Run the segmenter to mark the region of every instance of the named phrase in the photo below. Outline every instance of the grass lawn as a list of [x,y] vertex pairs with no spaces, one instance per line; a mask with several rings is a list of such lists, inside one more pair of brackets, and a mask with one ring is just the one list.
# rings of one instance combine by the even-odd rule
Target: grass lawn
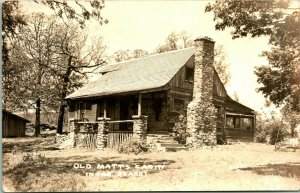
[[[54,137],[50,136],[46,138],[33,138],[3,139],[3,191],[101,191],[134,190],[300,190],[300,150],[293,152],[274,152],[274,146],[254,143],[218,146],[211,148],[205,148],[191,151],[173,152],[154,152],[137,155],[119,154],[113,150],[97,151],[90,151],[83,149],[71,149],[59,150],[55,148]],[[97,168],[97,164],[105,166],[115,164],[128,164],[120,171],[119,169]],[[86,176],[87,173],[97,175],[109,174],[110,171],[112,176]],[[76,168],[79,164],[83,167],[90,163],[91,169],[83,168]],[[149,165],[156,166],[163,164],[163,168],[150,168]],[[128,176],[117,176],[120,174]],[[137,174],[141,176],[132,176]]]

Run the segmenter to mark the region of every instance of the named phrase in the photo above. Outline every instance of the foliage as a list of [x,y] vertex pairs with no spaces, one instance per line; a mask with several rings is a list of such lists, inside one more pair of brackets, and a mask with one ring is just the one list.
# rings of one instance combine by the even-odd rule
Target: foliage
[[282,108],[282,112],[284,120],[288,122],[289,124],[289,128],[291,136],[292,137],[296,137],[297,135],[297,133],[295,131],[297,125],[300,124],[300,116],[299,112],[294,111],[291,107],[290,103],[288,103]]
[[270,131],[270,143],[273,145],[277,143],[282,141],[289,135],[287,131],[287,126],[283,123],[278,121],[274,121],[267,125],[267,130]]
[[130,53],[130,51],[128,50],[119,50],[115,52],[112,56],[115,62],[119,62],[123,61],[128,60],[131,58]]
[[190,39],[190,35],[185,31],[183,31],[178,33],[176,32],[172,32],[167,36],[165,40],[165,44],[159,45],[160,46],[156,49],[156,53],[161,53],[174,50],[190,47],[193,45],[193,41]]
[[135,59],[147,56],[149,55],[148,51],[141,49],[136,49],[132,51],[128,50],[119,50],[115,52],[112,56],[112,58],[114,61],[115,62],[119,62],[132,59]]
[[276,143],[283,141],[289,135],[288,130],[288,126],[280,120],[276,119],[266,120],[261,120],[259,117],[257,120],[255,135],[256,139],[257,142],[262,143],[268,142],[273,145]]
[[85,4],[81,1],[75,0],[75,3],[71,3],[65,0],[61,1],[54,0],[50,1],[45,0],[41,1],[36,1],[37,3],[41,3],[47,6],[54,11],[56,15],[63,19],[65,18],[70,19],[77,21],[80,25],[82,27],[84,26],[86,21],[91,19],[92,18],[96,19],[101,25],[104,24],[108,23],[108,20],[103,18],[101,14],[101,12],[105,5],[103,0],[93,0],[89,1],[88,0],[89,4]]
[[[62,128],[64,115],[64,109],[66,105],[64,101],[65,96],[73,91],[78,87],[82,86],[87,75],[104,63],[103,57],[105,49],[101,39],[93,39],[94,43],[90,46],[86,46],[89,39],[85,32],[77,25],[73,23],[64,23],[60,22],[54,17],[48,17],[42,14],[32,14],[26,18],[28,24],[20,28],[21,32],[17,34],[17,39],[11,42],[13,50],[8,54],[12,60],[3,65],[3,82],[4,104],[13,104],[13,110],[35,108],[38,114],[42,108],[49,112],[50,111],[59,112],[58,121],[58,133],[62,132]],[[37,100],[41,101],[42,107],[34,104]],[[40,119],[40,115],[36,115],[36,121]],[[17,72],[12,75],[12,71]],[[37,121],[35,125],[40,125]]]
[[[89,4],[83,4],[76,0],[73,4],[64,0],[65,1],[48,1],[44,0],[42,1],[34,1],[35,3],[39,3],[43,4],[47,6],[54,11],[55,14],[64,20],[64,18],[77,21],[81,27],[84,27],[86,21],[92,18],[96,19],[101,25],[108,23],[108,20],[103,18],[101,15],[101,12],[104,7],[104,0],[93,0],[89,2]],[[15,1],[4,1],[2,5],[2,31],[5,33],[2,33],[3,43],[2,49],[3,59],[3,63],[6,63],[8,60],[8,52],[11,50],[7,47],[8,45],[7,38],[15,38],[15,35],[20,31],[18,28],[27,24],[27,21],[23,14],[20,12],[19,7],[20,2],[17,0]]]
[[291,103],[293,111],[300,112],[300,78],[299,80],[300,72],[299,64],[300,60],[300,45],[299,41],[300,35],[300,18],[299,7],[295,8],[291,7],[291,0],[252,1],[243,0],[239,1],[231,0],[218,0],[214,5],[208,4],[205,11],[214,13],[214,19],[216,22],[215,28],[218,30],[223,30],[226,28],[233,28],[232,38],[239,38],[248,36],[255,37],[263,35],[270,35],[269,43],[271,46],[271,50],[262,53],[269,61],[269,65],[257,67],[255,73],[258,77],[258,83],[262,83],[263,86],[258,89],[262,93],[278,106],[287,102]]
[[118,151],[120,153],[127,153],[125,154],[135,153],[136,155],[141,153],[149,151],[148,150],[148,146],[144,143],[142,143],[133,139],[131,140],[129,140],[124,142],[119,146]]
[[187,125],[187,117],[183,115],[180,115],[179,117],[179,121],[175,123],[175,125],[173,129],[174,135],[174,140],[178,141],[180,144],[184,144],[186,143],[186,139],[188,135],[186,131]]
[[10,37],[16,34],[16,31],[18,27],[26,24],[26,22],[23,17],[19,10],[19,2],[17,1],[6,1],[2,3],[2,30],[5,34],[5,36]]
[[257,119],[255,131],[255,134],[256,142],[261,143],[266,143],[267,141],[268,133],[267,129],[266,124],[264,121],[260,120]]

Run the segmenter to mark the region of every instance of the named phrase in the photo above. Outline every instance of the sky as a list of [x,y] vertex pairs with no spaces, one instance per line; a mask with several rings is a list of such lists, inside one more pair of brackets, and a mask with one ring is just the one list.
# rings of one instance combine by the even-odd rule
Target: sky
[[[166,1],[160,0],[152,1],[148,0],[144,1],[137,1],[133,0],[129,1],[124,0],[120,1],[105,1],[105,8],[103,9],[102,16],[109,20],[109,24],[101,25],[94,21],[87,22],[87,29],[91,35],[102,37],[105,45],[107,46],[107,53],[111,54],[121,49],[126,50],[143,49],[152,52],[159,44],[163,44],[168,34],[175,32],[187,31],[193,39],[200,36],[206,36],[211,37],[215,41],[217,45],[223,45],[227,57],[227,61],[230,65],[228,70],[231,74],[231,79],[229,83],[226,87],[227,92],[231,97],[236,92],[241,103],[255,110],[261,112],[263,108],[266,114],[275,108],[270,109],[265,109],[264,104],[265,99],[261,93],[257,93],[256,89],[260,86],[257,82],[257,78],[254,72],[256,66],[267,65],[268,61],[264,57],[258,56],[264,51],[270,49],[268,42],[269,37],[265,36],[257,38],[245,38],[232,40],[230,33],[232,29],[228,29],[224,31],[216,31],[214,27],[213,13],[205,13],[204,8],[209,3],[213,3],[213,1]],[[23,2],[23,10],[27,12],[33,12],[38,11],[49,12],[49,10],[44,6],[29,2]]]

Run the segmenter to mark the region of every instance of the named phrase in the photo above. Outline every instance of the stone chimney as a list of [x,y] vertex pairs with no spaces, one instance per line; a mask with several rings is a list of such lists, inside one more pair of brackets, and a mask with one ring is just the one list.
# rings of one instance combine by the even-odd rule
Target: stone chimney
[[188,132],[187,143],[188,147],[195,148],[206,145],[214,145],[217,143],[216,130],[216,109],[213,103],[213,82],[214,72],[213,68],[214,56],[214,41],[206,36],[202,38],[198,38],[194,40],[195,53],[194,66],[194,77],[193,100],[188,104],[187,111],[187,134]]

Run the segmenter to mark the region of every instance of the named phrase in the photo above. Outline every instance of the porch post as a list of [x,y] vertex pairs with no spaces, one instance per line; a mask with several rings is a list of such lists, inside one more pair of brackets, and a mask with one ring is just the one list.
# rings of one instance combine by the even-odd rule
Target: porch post
[[241,118],[239,117],[237,117],[237,128],[241,129],[239,128],[241,128],[240,122],[241,124]]
[[257,135],[256,130],[256,115],[254,115],[252,121],[253,119],[252,124],[252,129],[254,134],[253,141],[253,142],[257,142],[256,133]]
[[225,143],[227,143],[226,134],[227,121],[226,108],[225,106],[224,120],[223,131],[223,135],[222,136]]
[[142,143],[146,142],[147,130],[147,116],[142,115],[138,116],[139,115],[134,115],[132,116],[133,122],[133,139],[134,139]]
[[141,116],[141,102],[142,100],[141,93],[139,93],[138,98],[138,116]]
[[142,95],[140,92],[138,95],[138,111],[137,115],[133,115],[132,117],[133,121],[133,139],[134,139],[142,143],[145,142],[146,142],[147,128],[147,116],[142,115],[141,110]]
[[233,125],[235,129],[236,127],[236,117],[233,116]]
[[104,98],[104,118],[108,117],[107,116],[107,105],[106,98]]
[[97,150],[102,150],[107,147],[107,131],[108,125],[107,120],[108,122],[109,118],[98,118],[98,130],[97,135],[96,146]]

